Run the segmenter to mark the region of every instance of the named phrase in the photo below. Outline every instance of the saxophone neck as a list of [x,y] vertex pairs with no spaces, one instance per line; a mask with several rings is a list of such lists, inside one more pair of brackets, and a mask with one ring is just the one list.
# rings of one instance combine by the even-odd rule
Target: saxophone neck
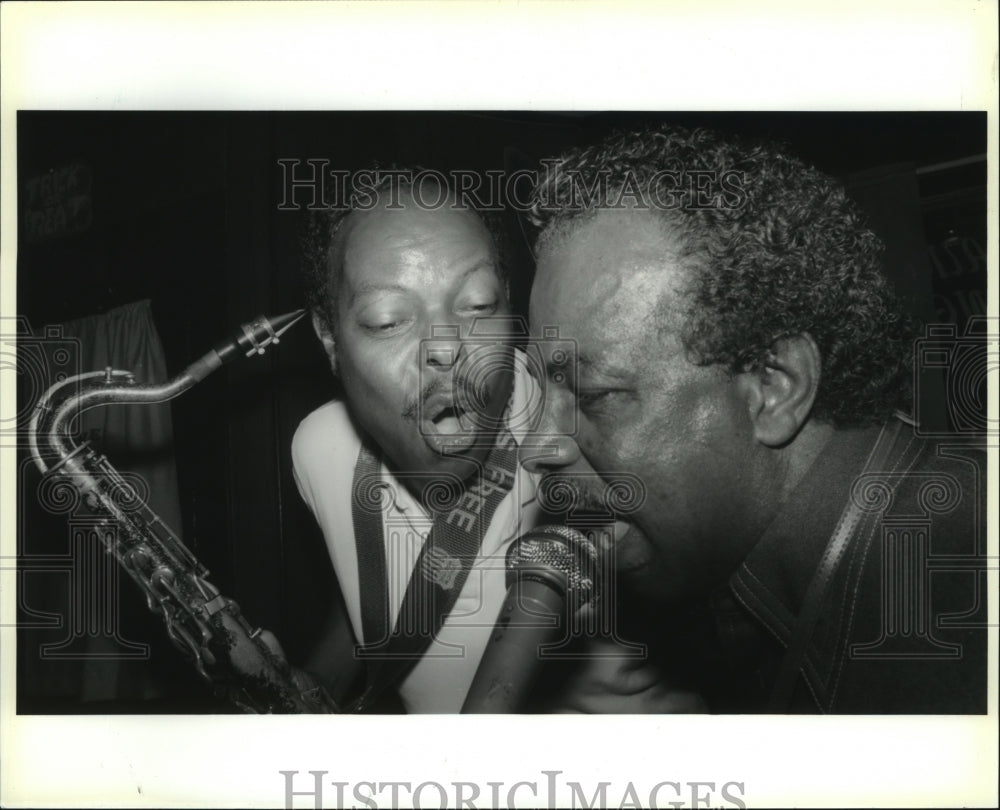
[[[174,378],[162,384],[149,385],[136,383],[132,373],[108,368],[103,371],[90,372],[69,378],[49,388],[41,397],[32,418],[32,438],[44,428],[57,455],[63,457],[72,449],[67,440],[69,423],[77,414],[94,407],[111,404],[154,404],[170,400],[183,393],[226,363],[243,356],[263,355],[269,346],[279,343],[280,337],[307,314],[305,308],[269,318],[263,315],[240,327],[240,331],[230,340],[224,341],[195,361]],[[77,391],[51,406],[57,391],[76,383]],[[47,468],[32,442],[32,454],[43,473]]]
[[302,309],[271,317],[261,316],[240,327],[240,331],[230,340],[222,342],[201,358],[190,365],[184,373],[189,374],[197,381],[202,379],[221,365],[243,356],[263,355],[269,346],[278,344],[282,335],[306,315],[307,310]]

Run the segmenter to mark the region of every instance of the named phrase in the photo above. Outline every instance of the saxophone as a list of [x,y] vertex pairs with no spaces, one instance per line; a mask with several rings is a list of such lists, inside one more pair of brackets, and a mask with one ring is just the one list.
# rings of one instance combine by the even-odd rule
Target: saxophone
[[249,713],[332,713],[340,710],[321,686],[300,688],[287,662],[242,615],[236,601],[223,595],[207,578],[209,572],[108,461],[85,443],[76,445],[69,431],[75,416],[88,408],[112,404],[151,404],[167,401],[185,392],[227,362],[242,356],[260,355],[306,313],[304,309],[271,318],[260,317],[243,326],[235,338],[221,343],[162,385],[137,385],[133,373],[109,368],[70,377],[46,389],[32,412],[28,434],[30,453],[40,472],[61,486],[72,485],[78,492],[82,503],[98,516],[102,543],[145,594],[149,609],[163,618],[170,640],[185,654],[218,695]]

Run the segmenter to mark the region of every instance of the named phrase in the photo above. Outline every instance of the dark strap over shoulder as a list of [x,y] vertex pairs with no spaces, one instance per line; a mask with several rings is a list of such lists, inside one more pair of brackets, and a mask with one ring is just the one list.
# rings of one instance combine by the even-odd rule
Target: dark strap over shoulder
[[518,461],[517,445],[508,431],[500,434],[488,458],[445,511],[436,512],[431,531],[417,558],[393,630],[390,634],[388,576],[383,529],[381,491],[388,485],[381,480],[379,459],[363,443],[356,463],[352,496],[352,512],[357,550],[364,645],[357,649],[358,656],[369,661],[367,685],[364,693],[351,710],[362,711],[385,691],[402,681],[424,654],[456,603],[497,508],[513,487]]
[[[801,671],[807,648],[822,612],[829,587],[845,551],[858,530],[864,514],[861,507],[851,496],[847,501],[806,592],[798,619],[793,628],[787,649],[779,668],[769,701],[769,713],[788,712]],[[909,443],[900,441],[904,425],[902,420],[894,418],[883,427],[864,468],[864,473],[889,471]]]
[[355,466],[352,490],[352,516],[357,554],[363,642],[367,643],[387,637],[389,602],[385,550],[383,539],[382,506],[382,494],[384,485],[380,479],[378,458],[370,448],[362,443]]

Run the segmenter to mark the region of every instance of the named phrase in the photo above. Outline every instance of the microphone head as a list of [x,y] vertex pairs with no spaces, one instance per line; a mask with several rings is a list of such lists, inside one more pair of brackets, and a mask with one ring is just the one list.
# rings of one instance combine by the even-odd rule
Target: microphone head
[[550,525],[534,528],[515,540],[509,548],[506,557],[506,579],[508,589],[517,581],[533,580],[545,582],[565,595],[570,610],[574,611],[599,599],[602,584],[599,576],[598,551],[594,543],[579,531],[564,526]]

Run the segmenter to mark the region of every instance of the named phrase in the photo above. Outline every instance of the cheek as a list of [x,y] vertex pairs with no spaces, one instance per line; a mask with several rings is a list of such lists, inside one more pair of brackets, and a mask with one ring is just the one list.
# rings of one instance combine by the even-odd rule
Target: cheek
[[581,430],[581,450],[593,468],[609,483],[624,474],[637,477],[645,490],[645,508],[655,508],[676,491],[676,481],[688,465],[679,446],[655,425],[644,420],[632,423],[622,421],[600,433],[593,429]]
[[745,420],[730,385],[700,382],[657,392],[614,418],[590,421],[581,416],[579,442],[580,450],[597,472],[626,472],[640,477],[647,491],[647,507],[657,511],[667,503],[671,510],[698,511],[698,505],[731,488],[734,477],[742,474],[740,449],[746,445]]
[[338,357],[344,389],[361,411],[369,408],[381,410],[389,406],[396,408],[409,395],[417,389],[416,378],[416,365],[413,361],[416,355],[416,349],[397,341],[351,341]]
[[[616,474],[625,473],[640,477],[648,490],[651,482],[657,480],[652,470],[657,463],[657,452],[651,449],[651,445],[659,445],[656,435],[651,432],[651,427],[644,418],[637,419],[627,418],[592,420],[581,414],[577,414],[579,422],[577,441],[578,447],[590,467],[607,481],[613,481]],[[669,450],[661,446],[658,451]]]

